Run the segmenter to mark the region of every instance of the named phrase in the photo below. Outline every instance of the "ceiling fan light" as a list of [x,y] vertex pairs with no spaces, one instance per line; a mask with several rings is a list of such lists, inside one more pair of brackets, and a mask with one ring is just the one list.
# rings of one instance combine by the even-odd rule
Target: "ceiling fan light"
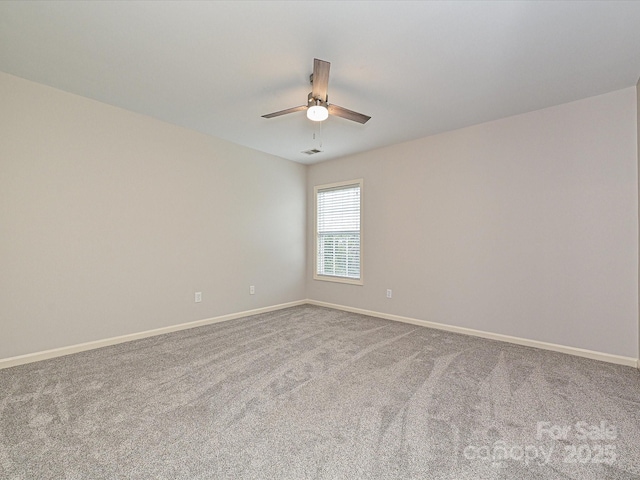
[[307,116],[310,120],[315,121],[323,121],[327,119],[329,114],[327,108],[321,105],[313,105],[307,109]]

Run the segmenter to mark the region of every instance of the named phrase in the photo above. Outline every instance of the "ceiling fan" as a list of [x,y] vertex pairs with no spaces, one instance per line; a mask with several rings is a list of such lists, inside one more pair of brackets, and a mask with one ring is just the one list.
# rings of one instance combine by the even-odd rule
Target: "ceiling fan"
[[332,104],[329,104],[327,95],[330,65],[330,62],[314,59],[314,66],[313,73],[310,77],[310,81],[312,86],[312,91],[308,96],[307,104],[267,114],[262,116],[264,118],[272,118],[291,113],[306,110],[308,118],[314,121],[322,121],[327,119],[329,115],[333,115],[364,124],[372,117]]

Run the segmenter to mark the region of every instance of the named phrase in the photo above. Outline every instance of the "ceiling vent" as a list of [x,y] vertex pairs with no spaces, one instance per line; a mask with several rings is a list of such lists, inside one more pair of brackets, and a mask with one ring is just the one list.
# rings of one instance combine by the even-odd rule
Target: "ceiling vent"
[[323,152],[322,151],[314,148],[306,151],[302,151],[301,153],[303,153],[307,155],[313,155],[319,153]]

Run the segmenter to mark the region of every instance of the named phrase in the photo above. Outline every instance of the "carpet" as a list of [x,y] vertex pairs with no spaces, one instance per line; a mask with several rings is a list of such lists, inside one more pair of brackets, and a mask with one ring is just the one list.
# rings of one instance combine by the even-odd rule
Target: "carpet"
[[633,368],[314,306],[305,305],[0,370],[0,479],[558,479],[640,479],[640,374]]

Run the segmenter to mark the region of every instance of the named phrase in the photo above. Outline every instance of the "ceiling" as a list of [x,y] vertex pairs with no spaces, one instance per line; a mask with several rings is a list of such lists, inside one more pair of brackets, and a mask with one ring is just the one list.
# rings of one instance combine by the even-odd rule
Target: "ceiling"
[[[640,2],[585,1],[390,1],[341,2],[333,1],[221,1],[210,2],[86,1],[0,1],[0,71],[114,105],[301,163],[313,163],[633,86],[640,76]],[[268,120],[260,115],[306,103],[314,57],[331,62],[329,102],[372,116],[365,126],[335,116],[320,124],[307,120],[304,111]],[[310,157],[300,152],[315,148],[323,151]]]

